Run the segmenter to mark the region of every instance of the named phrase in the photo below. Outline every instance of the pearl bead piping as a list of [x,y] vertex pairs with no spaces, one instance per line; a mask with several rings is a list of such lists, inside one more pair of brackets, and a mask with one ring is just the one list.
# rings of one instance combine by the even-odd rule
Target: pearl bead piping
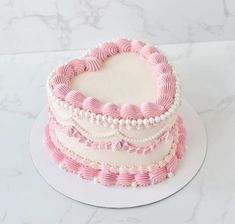
[[[151,126],[156,125],[161,122],[172,116],[175,113],[179,106],[181,102],[181,90],[179,78],[175,73],[176,72],[172,71],[172,75],[174,75],[176,79],[175,83],[176,87],[176,91],[174,97],[174,101],[170,107],[169,109],[159,116],[141,119],[135,120],[136,119],[131,120],[127,119],[120,118],[122,119],[113,119],[112,117],[108,117],[105,115],[91,113],[82,109],[77,108],[69,104],[53,95],[50,86],[50,80],[55,72],[60,66],[57,66],[57,67],[54,71],[49,74],[47,81],[47,90],[49,97],[51,97],[53,102],[62,107],[67,111],[71,111],[73,114],[86,119],[92,122],[101,123],[99,124],[104,124],[104,126],[110,126],[114,128],[124,127],[129,128],[134,128],[147,127]],[[70,62],[67,62],[63,65],[66,65]],[[89,49],[88,52],[90,52]]]

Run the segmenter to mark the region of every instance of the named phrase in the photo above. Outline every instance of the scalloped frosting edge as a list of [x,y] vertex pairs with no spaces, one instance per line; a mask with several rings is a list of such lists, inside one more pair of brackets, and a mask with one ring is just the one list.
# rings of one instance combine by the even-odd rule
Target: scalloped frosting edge
[[106,186],[119,185],[124,187],[131,186],[145,186],[158,183],[169,177],[173,176],[173,174],[176,170],[179,161],[182,157],[184,153],[185,149],[185,138],[186,132],[184,127],[182,123],[181,123],[179,131],[179,135],[177,143],[175,146],[175,150],[171,150],[169,154],[161,161],[156,164],[153,164],[147,167],[146,169],[141,166],[136,169],[133,168],[127,169],[124,167],[120,167],[117,169],[107,164],[100,164],[100,166],[94,166],[94,163],[87,163],[87,161],[83,159],[76,161],[72,157],[68,155],[63,153],[54,143],[51,138],[49,130],[49,125],[46,126],[45,131],[45,144],[55,162],[62,168],[79,176],[84,179],[92,180]]
[[[132,41],[124,39],[120,39],[113,42],[107,42],[103,43],[98,47],[88,52],[83,58],[70,60],[63,65],[56,68],[49,76],[47,82],[47,88],[48,96],[57,104],[65,109],[91,121],[103,121],[106,125],[125,126],[129,127],[153,125],[165,120],[169,117],[174,114],[181,102],[180,91],[180,84],[178,76],[176,76],[171,66],[166,59],[163,62],[159,63],[159,58],[165,58],[165,56],[159,52],[159,50],[153,46],[145,44],[140,41]],[[102,104],[98,99],[91,97],[86,97],[81,93],[70,88],[69,83],[74,76],[85,71],[92,71],[99,68],[102,64],[102,61],[115,54],[123,52],[131,52],[136,53],[145,58],[149,64],[153,65],[156,70],[162,72],[160,77],[161,81],[160,86],[162,90],[156,101],[161,103],[163,105],[154,104],[157,106],[164,106],[164,111],[160,114],[156,115],[156,107],[152,108],[152,103],[144,101],[145,107],[138,107],[134,105],[123,105],[120,109],[116,104],[106,105],[111,103]],[[101,56],[103,48],[107,55],[108,56]],[[135,51],[138,46],[142,46],[139,51]],[[89,62],[87,66],[86,61],[87,57]],[[90,60],[92,56],[94,60]],[[72,95],[71,91],[75,92]],[[152,57],[159,55],[159,57]],[[154,64],[154,60],[157,62]],[[95,65],[92,64],[93,61]]]

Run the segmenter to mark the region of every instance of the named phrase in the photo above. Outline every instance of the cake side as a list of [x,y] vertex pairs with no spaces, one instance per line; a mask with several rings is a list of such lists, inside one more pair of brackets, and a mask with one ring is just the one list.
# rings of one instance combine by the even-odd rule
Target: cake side
[[45,141],[54,161],[66,170],[80,176],[81,178],[89,180],[93,180],[97,182],[107,186],[116,185],[120,185],[125,187],[130,186],[145,186],[150,184],[154,184],[158,183],[162,181],[167,177],[171,177],[177,168],[178,164],[178,160],[182,158],[185,148],[185,130],[181,119],[179,117],[179,127],[178,131],[177,138],[173,141],[168,154],[156,163],[150,164],[147,166],[128,166],[130,167],[122,166],[118,167],[107,164],[95,162],[84,158],[67,149],[57,140],[53,138],[53,134],[50,133],[50,127],[48,124],[45,129]]
[[[180,104],[180,92],[179,81],[165,57],[158,49],[153,46],[145,44],[139,41],[132,41],[121,39],[114,42],[107,42],[90,51],[82,59],[74,59],[54,70],[49,77],[47,84],[50,120],[45,132],[47,145],[56,161],[64,168],[79,175],[85,179],[94,179],[103,185],[112,185],[116,184],[124,186],[136,185],[143,186],[160,182],[169,174],[171,176],[178,164],[178,159],[182,157],[185,146],[185,130],[181,119],[176,112]],[[117,61],[121,62],[122,67],[114,66]],[[127,65],[137,65],[131,70]],[[109,81],[105,82],[105,76],[109,76]],[[98,82],[102,77],[104,81]],[[99,84],[97,88],[92,86]],[[157,178],[160,171],[161,175]],[[108,98],[106,93],[108,89]]]

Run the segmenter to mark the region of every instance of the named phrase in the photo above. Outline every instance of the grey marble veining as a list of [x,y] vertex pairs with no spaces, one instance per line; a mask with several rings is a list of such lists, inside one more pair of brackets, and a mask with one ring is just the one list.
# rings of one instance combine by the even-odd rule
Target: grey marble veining
[[46,103],[45,81],[48,74],[53,67],[71,57],[81,55],[81,51],[52,52],[8,55],[0,55],[0,144],[1,152],[0,175],[0,224],[7,224],[69,224],[77,222],[83,224],[127,224],[153,224],[157,222],[164,223],[197,224],[201,223],[230,224],[235,223],[235,180],[234,175],[235,165],[234,161],[235,155],[235,142],[234,138],[235,126],[235,90],[234,86],[235,80],[234,67],[235,55],[235,40],[226,42],[195,43],[168,45],[161,45],[160,47],[174,65],[182,80],[184,96],[199,113],[206,127],[208,134],[208,152],[206,161],[198,175],[186,188],[169,198],[153,205],[131,209],[109,209],[97,208],[79,203],[62,196],[47,185],[34,168],[29,154],[29,137],[31,128],[36,117]]
[[216,40],[230,40],[235,38],[235,4],[233,0],[209,0],[205,1],[201,0],[195,1],[180,0],[176,1],[152,0],[146,1],[142,0],[138,1],[130,0],[102,0],[98,1],[82,0],[71,0],[67,1],[57,0],[43,0],[39,1],[35,0],[27,1],[15,0],[0,0],[0,54],[9,53],[31,52],[57,50],[76,49],[86,49],[101,41],[123,37],[139,39],[143,39],[147,42],[156,44],[163,43],[173,43],[192,42]]

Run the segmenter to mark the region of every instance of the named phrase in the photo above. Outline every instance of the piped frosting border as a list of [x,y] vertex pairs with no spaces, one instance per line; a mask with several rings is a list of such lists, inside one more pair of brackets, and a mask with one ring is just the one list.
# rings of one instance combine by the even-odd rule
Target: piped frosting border
[[[57,104],[81,117],[93,122],[100,122],[106,125],[110,125],[126,127],[144,126],[155,125],[160,122],[163,121],[175,113],[180,103],[180,87],[179,80],[165,56],[155,47],[144,43],[140,41],[121,39],[119,39],[113,42],[107,42],[103,43],[98,47],[88,52],[85,56],[80,59],[73,59],[55,69],[49,76],[47,83],[48,94],[51,98]],[[90,96],[86,97],[81,92],[71,89],[71,82],[74,76],[81,74],[85,71],[95,71],[99,69],[107,58],[122,52],[131,52],[137,54],[145,59],[154,72],[161,73],[158,77],[159,81],[160,94],[157,97],[156,102],[143,102],[140,107],[130,104],[125,104],[120,107],[112,103],[103,103],[94,97]]]
[[124,187],[131,186],[145,186],[158,183],[162,181],[168,177],[171,177],[177,168],[179,159],[181,159],[184,153],[185,147],[185,130],[182,123],[180,123],[179,138],[174,152],[170,152],[163,160],[157,163],[157,164],[146,169],[139,169],[135,170],[131,169],[128,170],[121,167],[117,170],[113,169],[112,170],[106,166],[95,167],[88,164],[81,160],[78,161],[69,156],[62,153],[60,149],[52,142],[49,130],[48,124],[45,129],[45,143],[47,148],[50,152],[55,162],[61,167],[67,171],[74,173],[78,175],[83,179],[92,180],[106,186],[116,185],[120,185]]

